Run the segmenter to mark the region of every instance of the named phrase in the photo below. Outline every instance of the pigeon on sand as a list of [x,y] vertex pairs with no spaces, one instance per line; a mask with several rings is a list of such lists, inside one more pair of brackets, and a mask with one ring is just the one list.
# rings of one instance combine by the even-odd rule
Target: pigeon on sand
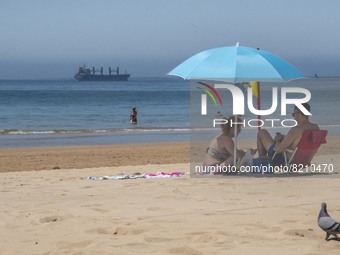
[[329,215],[327,211],[327,206],[325,202],[324,201],[321,205],[321,209],[318,218],[318,224],[320,228],[326,232],[326,236],[325,240],[329,241],[329,236],[332,235],[338,240],[340,240],[340,238],[336,235],[339,234],[340,234],[340,223],[338,222]]

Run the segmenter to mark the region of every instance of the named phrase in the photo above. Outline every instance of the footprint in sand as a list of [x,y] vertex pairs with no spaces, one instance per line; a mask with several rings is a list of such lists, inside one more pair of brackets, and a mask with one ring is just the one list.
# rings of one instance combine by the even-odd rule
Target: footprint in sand
[[138,235],[143,233],[147,231],[143,229],[138,229],[123,227],[117,227],[113,234],[116,235]]
[[214,243],[223,242],[227,241],[227,239],[225,235],[221,235],[216,233],[206,233],[202,235],[201,235],[194,240],[194,242],[201,243]]
[[90,240],[83,240],[85,241],[75,242],[65,242],[67,241],[57,243],[57,245],[58,249],[63,250],[63,249],[68,250],[76,248],[80,248],[81,249],[85,248],[94,242]]
[[103,209],[99,207],[105,206],[102,204],[87,204],[83,205],[80,207],[85,208],[95,211],[102,213],[106,213],[111,211],[107,209]]
[[316,235],[313,230],[314,229],[291,229],[293,230],[288,230],[283,233],[287,235],[289,236],[304,237],[316,237]]
[[167,212],[171,211],[172,207],[171,209],[169,208],[155,207],[149,207],[145,210],[152,211],[160,211]]
[[60,221],[62,220],[62,217],[58,216],[47,216],[49,217],[40,218],[39,222],[42,223],[46,223]]
[[109,235],[114,233],[115,231],[113,229],[107,228],[109,229],[101,228],[94,228],[96,229],[91,229],[85,232],[90,233],[101,234],[105,234]]
[[240,224],[240,226],[244,226],[244,229],[251,231],[258,229],[266,230],[267,233],[276,233],[282,231],[282,229],[280,227],[270,226],[262,224]]
[[197,250],[193,248],[188,246],[184,246],[184,247],[173,248],[168,250],[169,253],[172,254],[189,255],[203,255],[203,253],[202,253]]
[[90,189],[96,187],[94,186],[83,186],[78,188],[82,189]]

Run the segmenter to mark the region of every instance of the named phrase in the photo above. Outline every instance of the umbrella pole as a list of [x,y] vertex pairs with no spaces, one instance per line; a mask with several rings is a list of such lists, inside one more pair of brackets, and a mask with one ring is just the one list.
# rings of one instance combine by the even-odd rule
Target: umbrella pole
[[[260,101],[261,103],[260,96],[260,82],[257,82],[258,97],[257,98],[257,109],[260,110],[261,108],[261,106]],[[259,115],[257,116],[258,120],[258,134],[261,130],[261,115]]]
[[[234,124],[234,138],[235,136],[234,141],[234,165],[236,168],[237,152],[237,126],[238,125]],[[235,115],[235,124],[237,121],[237,115]]]

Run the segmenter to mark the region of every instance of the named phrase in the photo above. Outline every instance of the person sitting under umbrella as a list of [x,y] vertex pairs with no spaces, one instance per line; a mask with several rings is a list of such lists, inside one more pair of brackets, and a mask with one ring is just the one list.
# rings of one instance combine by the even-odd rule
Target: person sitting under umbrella
[[[271,159],[276,151],[277,154],[273,160],[273,166],[285,165],[285,161],[284,157],[282,153],[287,149],[290,149],[294,150],[299,142],[305,130],[319,130],[318,125],[310,122],[308,115],[303,114],[301,110],[295,106],[292,115],[298,124],[298,125],[290,129],[286,136],[282,135],[281,133],[277,133],[273,140],[273,138],[266,129],[262,129],[258,134],[257,145],[259,157],[264,156],[269,156]],[[308,103],[304,103],[303,106],[310,112],[311,107]],[[291,155],[288,155],[288,161],[289,159]]]
[[[224,166],[232,166],[234,161],[234,142],[232,138],[236,137],[235,136],[235,125],[236,124],[232,125],[232,119],[235,123],[235,115],[225,119],[227,120],[225,124],[221,124],[221,133],[212,139],[206,151],[203,163],[203,166],[215,166],[219,165]],[[245,151],[240,150],[236,150],[237,155],[236,156],[237,161],[245,155]],[[241,130],[241,124],[237,124],[237,136]],[[241,123],[242,122],[241,118],[237,117],[237,123]]]

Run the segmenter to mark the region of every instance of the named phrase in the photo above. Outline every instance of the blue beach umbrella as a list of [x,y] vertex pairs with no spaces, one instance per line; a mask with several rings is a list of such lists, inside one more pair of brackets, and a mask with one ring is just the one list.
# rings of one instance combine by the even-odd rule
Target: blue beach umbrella
[[[271,53],[258,49],[240,46],[238,42],[235,46],[222,47],[210,49],[199,53],[186,60],[169,72],[168,75],[172,75],[182,77],[183,79],[206,80],[214,80],[227,82],[235,84],[237,83],[257,81],[257,107],[260,111],[260,89],[259,82],[283,82],[294,79],[305,77],[304,74],[289,63],[281,58]],[[235,154],[234,164],[236,164],[236,154],[237,134],[235,137],[234,156]],[[235,124],[235,132],[237,130]],[[257,117],[260,121],[260,116]]]
[[235,46],[223,47],[219,48],[215,48],[201,52],[191,57],[183,62],[167,74],[182,77],[183,79],[214,80],[224,81],[232,83],[248,82],[253,81],[283,82],[288,80],[305,77],[303,73],[302,73],[286,61],[271,53],[257,49],[237,45]]

